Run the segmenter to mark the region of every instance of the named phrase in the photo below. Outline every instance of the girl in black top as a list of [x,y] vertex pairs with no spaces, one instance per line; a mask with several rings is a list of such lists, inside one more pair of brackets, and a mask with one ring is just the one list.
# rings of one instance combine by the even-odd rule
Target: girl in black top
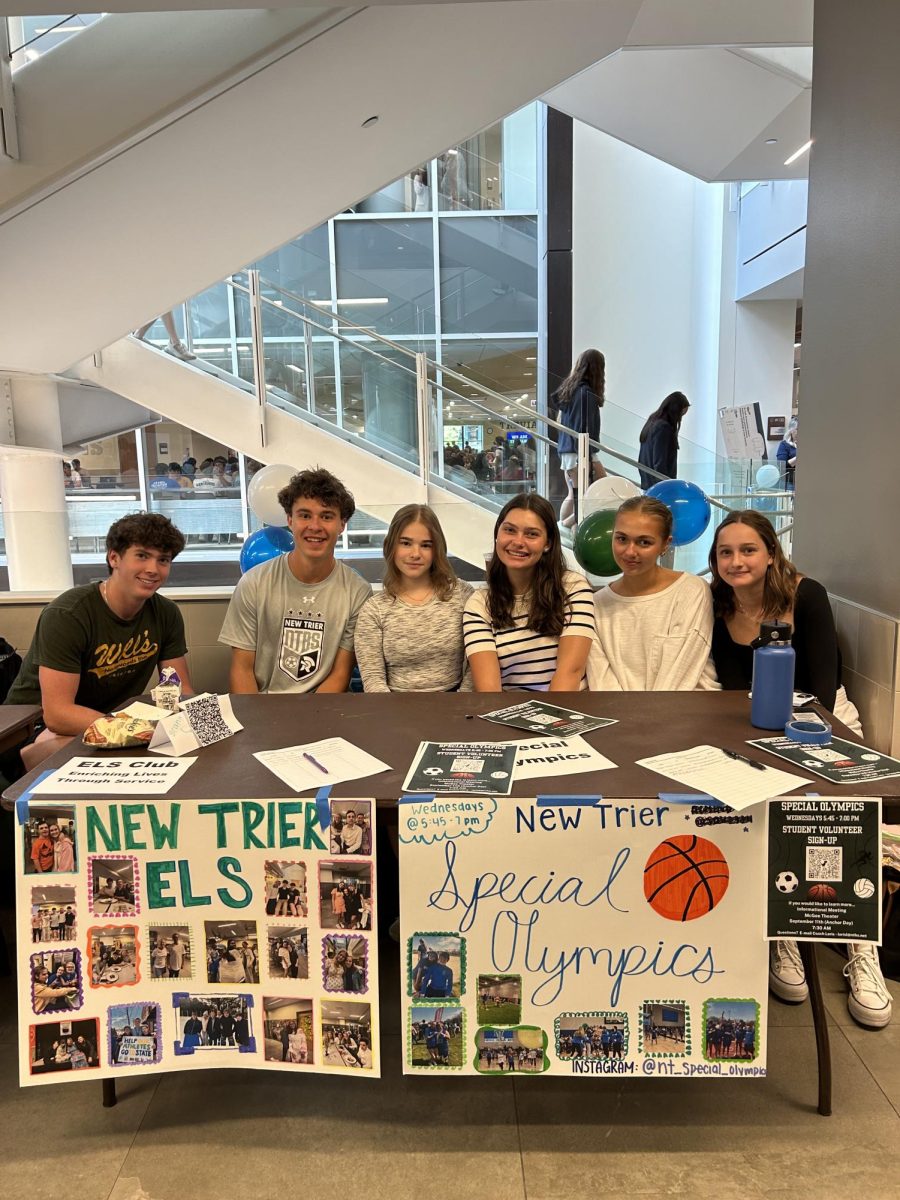
[[[658,409],[649,416],[640,433],[639,463],[652,471],[669,478],[677,478],[678,434],[682,420],[690,405],[683,392],[673,392],[667,396]],[[641,470],[641,487],[646,490],[661,481],[656,475]]]
[[[554,401],[558,409],[557,420],[575,433],[586,433],[592,441],[598,441],[600,433],[600,410],[605,401],[605,357],[599,350],[589,349],[582,352],[555,394]],[[557,448],[567,488],[567,495],[560,508],[560,524],[572,528],[577,522],[575,483],[577,477],[578,445],[576,438],[569,432],[558,432]],[[590,482],[604,477],[606,473],[597,450],[590,450],[591,464]]]

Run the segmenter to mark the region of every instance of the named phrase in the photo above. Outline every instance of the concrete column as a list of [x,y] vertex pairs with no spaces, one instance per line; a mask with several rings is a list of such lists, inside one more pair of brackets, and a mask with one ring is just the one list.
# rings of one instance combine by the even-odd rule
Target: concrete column
[[57,391],[54,381],[41,377],[20,377],[3,381],[3,396],[9,409],[9,433],[14,433],[16,445],[0,444],[0,486],[10,591],[64,591],[73,584],[62,460],[61,432]]

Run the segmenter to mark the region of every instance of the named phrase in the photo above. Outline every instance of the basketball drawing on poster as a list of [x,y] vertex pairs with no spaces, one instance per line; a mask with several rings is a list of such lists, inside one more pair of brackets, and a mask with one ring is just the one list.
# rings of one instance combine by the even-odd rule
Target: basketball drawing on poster
[[[509,800],[487,811],[476,829],[429,820],[426,800],[416,803],[417,824],[401,822],[401,933],[405,949],[402,986],[408,1031],[404,1071],[439,1075],[444,1066],[472,1075],[620,1074],[638,1077],[760,1076],[765,1074],[765,1022],[768,966],[759,912],[765,866],[763,817],[759,808],[737,814],[726,808],[598,799],[555,806],[549,796],[539,801]],[[732,1036],[727,1050],[710,1061],[707,1020]],[[450,1020],[463,1052],[457,1061],[454,1041],[440,1028]]]

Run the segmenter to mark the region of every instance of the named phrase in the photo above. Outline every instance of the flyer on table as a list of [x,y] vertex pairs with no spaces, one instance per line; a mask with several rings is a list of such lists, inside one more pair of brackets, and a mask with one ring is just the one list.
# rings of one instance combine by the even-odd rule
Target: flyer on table
[[800,797],[772,799],[768,806],[767,938],[818,941],[867,941],[881,943],[881,803],[880,799]]
[[522,729],[532,733],[542,733],[568,737],[583,734],[616,723],[613,719],[592,716],[556,706],[540,700],[530,700],[519,704],[481,715],[482,719]]
[[405,792],[447,793],[493,795],[509,795],[512,789],[517,753],[517,744],[491,743],[447,743],[421,742],[403,787]]
[[338,1073],[369,1079],[379,1075],[375,863],[375,804],[370,800],[330,800],[322,813],[314,800],[205,801],[64,799],[31,799],[16,834],[20,1081],[26,1085],[169,1071],[241,1066],[292,1073]]
[[768,955],[758,916],[764,869],[764,816],[761,809],[740,813],[697,805],[570,798],[557,806],[532,800],[480,798],[466,801],[437,797],[401,804],[401,984],[404,1072],[438,1078],[449,1073],[473,1076],[618,1075],[629,1077],[757,1078],[766,1075]]
[[793,763],[835,784],[847,785],[868,783],[900,776],[900,761],[861,744],[834,737],[825,745],[799,743],[785,736],[755,739],[748,743]]

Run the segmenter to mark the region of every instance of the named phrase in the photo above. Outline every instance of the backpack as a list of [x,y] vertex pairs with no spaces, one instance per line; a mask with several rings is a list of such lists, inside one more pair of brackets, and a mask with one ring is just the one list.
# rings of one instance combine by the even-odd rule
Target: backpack
[[0,704],[5,701],[8,693],[19,672],[22,665],[22,658],[16,651],[4,638],[0,637]]

